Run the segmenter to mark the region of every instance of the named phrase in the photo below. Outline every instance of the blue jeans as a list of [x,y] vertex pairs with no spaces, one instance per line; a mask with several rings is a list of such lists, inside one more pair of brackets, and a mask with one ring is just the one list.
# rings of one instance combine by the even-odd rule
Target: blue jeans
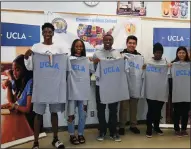
[[68,109],[69,111],[68,128],[68,131],[70,135],[74,135],[75,133],[75,118],[74,116],[76,107],[78,107],[78,114],[79,118],[78,125],[78,135],[83,135],[84,133],[84,129],[86,120],[87,110],[87,101],[69,101]]

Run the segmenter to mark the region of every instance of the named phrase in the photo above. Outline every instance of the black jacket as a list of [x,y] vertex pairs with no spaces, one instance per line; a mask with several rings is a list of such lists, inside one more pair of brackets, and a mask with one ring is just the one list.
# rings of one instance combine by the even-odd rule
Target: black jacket
[[135,49],[133,53],[131,53],[126,49],[125,49],[119,53],[122,53],[120,54],[124,53],[128,53],[132,54],[137,55],[141,55],[138,51],[137,53],[137,49],[136,51]]

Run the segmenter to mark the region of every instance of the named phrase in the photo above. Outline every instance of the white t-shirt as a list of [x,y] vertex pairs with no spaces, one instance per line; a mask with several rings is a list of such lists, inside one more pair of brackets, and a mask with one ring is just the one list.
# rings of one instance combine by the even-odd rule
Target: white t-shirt
[[[34,52],[42,54],[46,54],[44,53],[49,52],[53,54],[64,54],[64,47],[63,47],[60,45],[54,44],[50,45],[46,45],[42,43],[38,43],[33,45],[31,50]],[[28,70],[33,70],[33,67],[32,56],[29,56],[28,60],[24,59],[24,61],[25,65]]]

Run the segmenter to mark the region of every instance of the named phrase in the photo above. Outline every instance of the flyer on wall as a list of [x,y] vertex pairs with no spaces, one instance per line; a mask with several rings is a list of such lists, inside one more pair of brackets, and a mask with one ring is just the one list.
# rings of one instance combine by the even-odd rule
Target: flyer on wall
[[142,1],[135,1],[137,2],[132,1],[120,2],[121,1],[117,2],[117,15],[125,15],[140,16],[146,16],[146,2]]
[[164,1],[166,2],[162,2],[161,9],[162,7],[162,16],[165,17],[173,18],[182,19],[187,19],[188,17],[188,10],[189,4],[188,6],[188,1]]
[[[40,42],[40,26],[34,25],[21,24],[11,23],[6,23],[2,22],[1,25],[2,29],[1,40],[2,47],[1,45],[1,148],[5,148],[20,144],[26,142],[34,140],[33,134],[34,126],[34,118],[35,114],[32,109],[32,104],[27,104],[28,96],[32,90],[32,72],[27,71],[24,62],[24,53],[35,43]],[[13,68],[17,68],[18,73],[13,73]],[[46,136],[46,134],[44,133],[39,136]],[[43,130],[41,128],[41,133]],[[43,125],[40,127],[43,128]]]

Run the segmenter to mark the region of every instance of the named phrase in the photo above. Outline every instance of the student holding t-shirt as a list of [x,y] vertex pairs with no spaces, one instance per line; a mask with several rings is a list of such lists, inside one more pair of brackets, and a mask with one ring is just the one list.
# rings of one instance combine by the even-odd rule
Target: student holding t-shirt
[[[85,46],[83,41],[79,39],[77,39],[73,41],[71,49],[71,53],[70,60],[72,68],[72,70],[68,77],[68,130],[70,137],[70,143],[76,145],[85,143],[84,130],[87,112],[87,108],[88,102],[90,95],[90,73],[92,73],[94,68],[93,64],[89,60],[86,56],[86,51]],[[78,118],[79,116],[78,123],[78,137],[76,137],[75,132],[75,117],[76,107],[78,107]]]
[[156,43],[153,48],[153,51],[154,57],[153,57],[147,61],[143,68],[144,70],[145,68],[145,72],[143,76],[145,83],[145,96],[147,99],[148,108],[147,117],[147,125],[146,136],[149,138],[153,137],[152,136],[152,124],[154,124],[154,130],[157,134],[162,135],[164,135],[162,131],[159,127],[161,116],[161,111],[164,104],[168,99],[168,73],[169,73],[167,61],[166,60],[162,58],[163,52],[163,47],[160,43]]
[[[176,57],[172,62],[171,66],[172,82],[172,96],[173,110],[175,136],[176,134],[178,137],[187,136],[188,136],[188,133],[186,132],[188,121],[188,116],[190,108],[190,75],[191,71],[190,70],[190,61],[188,53],[186,48],[181,46],[181,47],[178,48],[176,52]],[[181,119],[181,130],[179,126],[179,125]]]
[[[42,27],[42,34],[44,38],[44,40],[42,43],[38,43],[33,45],[32,50],[28,50],[25,54],[25,64],[27,69],[29,70],[33,70],[33,66],[32,53],[34,52],[42,54],[44,54],[48,51],[52,53],[53,54],[59,54],[64,52],[64,49],[60,46],[57,45],[52,42],[52,38],[54,34],[54,26],[50,23],[45,23]],[[57,148],[65,148],[63,143],[58,139],[58,117],[57,113],[59,112],[63,112],[65,108],[65,104],[58,103],[60,104],[49,104],[49,108],[51,113],[51,120],[53,132],[53,138],[52,145]],[[37,149],[39,148],[38,137],[39,139],[40,126],[43,118],[43,114],[45,113],[47,103],[34,103],[33,105],[33,109],[36,114],[34,122],[34,140],[33,149]]]
[[[96,65],[94,66],[97,66],[98,62],[103,59],[109,59],[113,58],[116,59],[121,58],[121,56],[120,52],[114,49],[112,49],[113,41],[113,37],[110,35],[108,34],[104,36],[103,39],[104,48],[95,52],[93,56],[93,60]],[[99,83],[96,82],[96,99],[98,115],[99,127],[99,134],[97,138],[98,141],[103,141],[107,132],[107,125],[105,115],[106,104],[101,103],[100,96],[99,87]],[[115,141],[122,141],[117,133],[117,114],[118,102],[113,103],[109,104],[108,103],[109,113],[109,120],[108,124],[110,129],[110,137]]]

